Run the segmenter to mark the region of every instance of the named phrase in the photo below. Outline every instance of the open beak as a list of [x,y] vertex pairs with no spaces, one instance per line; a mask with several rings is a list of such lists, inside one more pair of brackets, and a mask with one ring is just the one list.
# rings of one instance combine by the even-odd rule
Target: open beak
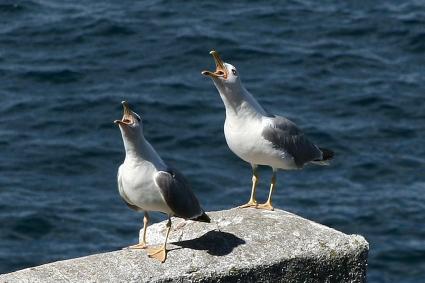
[[213,50],[209,53],[213,56],[216,66],[216,70],[215,72],[207,71],[202,71],[202,74],[206,76],[209,76],[214,78],[223,77],[225,80],[227,77],[227,71],[224,65],[224,63],[217,52],[214,50]]
[[134,118],[132,114],[132,110],[130,109],[129,105],[126,101],[122,101],[123,109],[123,116],[121,120],[115,120],[114,123],[117,124],[126,125],[130,125],[134,123]]

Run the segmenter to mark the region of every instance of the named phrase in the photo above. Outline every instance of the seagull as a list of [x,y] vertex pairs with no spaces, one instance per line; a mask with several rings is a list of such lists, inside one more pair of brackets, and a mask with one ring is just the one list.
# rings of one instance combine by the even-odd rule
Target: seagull
[[[276,173],[278,169],[286,170],[301,169],[306,164],[312,163],[322,165],[327,165],[329,160],[333,158],[334,153],[330,150],[319,147],[310,141],[298,127],[295,123],[286,118],[268,113],[245,88],[242,84],[239,73],[233,65],[223,62],[218,53],[214,50],[210,52],[214,59],[216,67],[215,71],[203,71],[202,74],[211,78],[220,95],[225,107],[226,115],[224,126],[225,139],[231,151],[243,160],[251,164],[253,177],[250,200],[239,208],[255,207],[260,209],[273,210],[272,196],[276,183]],[[258,165],[270,166],[272,170],[271,184],[267,201],[262,204],[258,204],[256,198],[256,188],[259,178],[257,171]]]
[[129,247],[133,249],[143,249],[147,248],[146,236],[147,227],[149,222],[149,216],[148,211],[156,211],[164,213],[169,217],[166,226],[165,242],[161,247],[148,249],[148,256],[161,262],[165,262],[167,255],[166,245],[171,227],[171,216],[209,223],[210,219],[201,207],[188,182],[180,172],[168,166],[161,158],[145,137],[143,133],[143,129],[142,120],[140,116],[131,110],[127,102],[122,101],[124,115],[121,120],[115,120],[114,123],[118,125],[121,132],[126,154],[125,159],[119,168],[117,177],[119,194],[128,206],[135,210],[144,212],[144,222],[142,242]]

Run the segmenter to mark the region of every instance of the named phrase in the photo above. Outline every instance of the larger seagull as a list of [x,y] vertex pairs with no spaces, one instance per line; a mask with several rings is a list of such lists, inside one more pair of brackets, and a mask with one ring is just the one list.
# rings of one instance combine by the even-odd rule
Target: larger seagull
[[[276,170],[281,169],[285,170],[300,169],[306,164],[311,163],[323,165],[333,157],[333,151],[319,147],[310,141],[298,127],[295,123],[283,117],[269,114],[263,108],[245,88],[242,84],[239,74],[235,67],[222,61],[216,50],[209,53],[213,56],[216,66],[216,71],[202,71],[203,75],[211,77],[225,106],[226,116],[224,127],[224,133],[228,146],[238,157],[251,164],[253,173],[251,195],[249,201],[240,208],[252,207],[273,210],[272,196],[276,183]],[[266,165],[271,167],[273,171],[268,199],[265,204],[258,204],[256,200],[256,188],[259,177],[257,171],[258,165]]]
[[198,221],[206,222],[210,222],[210,218],[206,214],[199,204],[188,183],[182,174],[175,169],[171,168],[164,162],[144,136],[143,132],[142,121],[139,115],[132,111],[127,102],[122,101],[124,115],[121,120],[115,120],[114,123],[118,124],[122,135],[126,155],[123,164],[119,167],[118,174],[118,187],[120,195],[128,206],[137,211],[144,211],[144,225],[142,242],[136,245],[131,246],[130,248],[139,249],[147,248],[146,238],[146,234],[149,218],[148,211],[156,211],[164,213],[168,215],[168,220],[164,244],[156,249],[152,248],[148,250],[148,256],[163,262],[166,260],[167,254],[166,244],[171,227],[171,216]]

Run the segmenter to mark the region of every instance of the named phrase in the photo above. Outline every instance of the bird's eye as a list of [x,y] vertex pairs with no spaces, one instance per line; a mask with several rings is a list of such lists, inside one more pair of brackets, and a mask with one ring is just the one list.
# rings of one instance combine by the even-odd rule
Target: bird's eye
[[236,77],[237,73],[235,69],[234,69],[232,69],[233,76],[234,74]]

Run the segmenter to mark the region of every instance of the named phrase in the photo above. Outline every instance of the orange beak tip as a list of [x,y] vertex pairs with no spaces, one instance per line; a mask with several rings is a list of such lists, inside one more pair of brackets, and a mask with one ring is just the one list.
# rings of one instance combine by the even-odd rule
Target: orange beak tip
[[202,73],[201,71],[202,75],[211,77],[215,76],[213,75],[215,74],[209,71],[202,71]]

